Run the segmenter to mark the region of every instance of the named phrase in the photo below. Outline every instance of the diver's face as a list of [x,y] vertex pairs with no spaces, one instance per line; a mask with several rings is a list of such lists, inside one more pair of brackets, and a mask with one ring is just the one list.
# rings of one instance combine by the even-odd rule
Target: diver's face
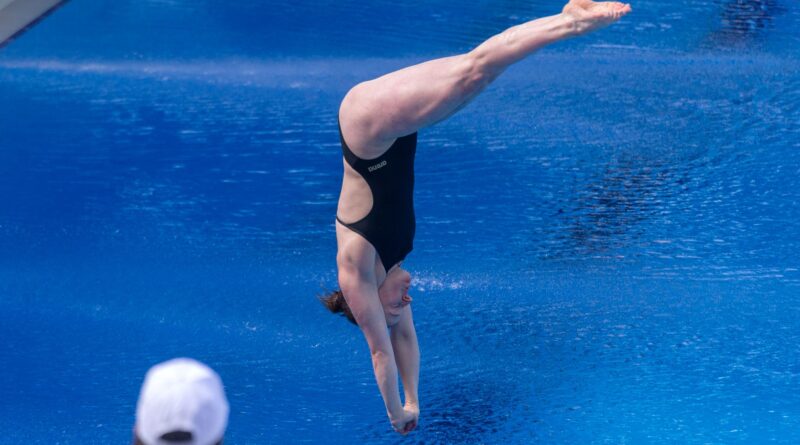
[[408,294],[411,282],[411,275],[406,271],[398,266],[390,270],[386,278],[378,290],[380,300],[382,304],[387,323],[391,327],[397,323],[405,308],[411,303],[412,299]]

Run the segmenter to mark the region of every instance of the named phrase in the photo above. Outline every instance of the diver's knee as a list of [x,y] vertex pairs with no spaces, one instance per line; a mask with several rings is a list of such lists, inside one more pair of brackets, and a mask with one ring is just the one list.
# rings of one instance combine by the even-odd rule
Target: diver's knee
[[477,94],[482,90],[497,77],[492,71],[486,59],[479,54],[473,52],[464,55],[459,68],[460,85],[464,94],[471,97]]

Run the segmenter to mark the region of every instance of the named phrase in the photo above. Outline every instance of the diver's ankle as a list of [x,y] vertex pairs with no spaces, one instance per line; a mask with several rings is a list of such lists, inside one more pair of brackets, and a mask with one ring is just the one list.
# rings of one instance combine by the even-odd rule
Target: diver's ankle
[[562,12],[563,13],[558,14],[556,19],[554,20],[557,34],[560,36],[559,40],[571,38],[579,36],[583,33],[581,29],[580,22],[577,18],[570,14]]

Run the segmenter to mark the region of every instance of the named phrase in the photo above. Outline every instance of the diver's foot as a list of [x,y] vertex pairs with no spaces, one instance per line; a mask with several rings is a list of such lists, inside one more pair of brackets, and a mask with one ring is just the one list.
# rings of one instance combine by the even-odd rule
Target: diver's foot
[[629,4],[618,2],[596,2],[589,0],[570,0],[568,4],[564,7],[562,13],[572,21],[575,35],[582,35],[600,29],[617,21],[632,10]]

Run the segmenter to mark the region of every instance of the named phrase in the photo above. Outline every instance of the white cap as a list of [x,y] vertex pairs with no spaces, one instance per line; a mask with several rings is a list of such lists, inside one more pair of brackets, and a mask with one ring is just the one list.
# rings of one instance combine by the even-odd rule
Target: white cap
[[187,443],[193,445],[214,445],[223,437],[228,421],[229,407],[220,377],[209,367],[195,360],[186,358],[177,358],[154,366],[146,374],[137,405],[135,431],[140,440],[148,445],[156,445],[169,444],[160,439],[163,434],[178,431],[192,433],[192,441]]

